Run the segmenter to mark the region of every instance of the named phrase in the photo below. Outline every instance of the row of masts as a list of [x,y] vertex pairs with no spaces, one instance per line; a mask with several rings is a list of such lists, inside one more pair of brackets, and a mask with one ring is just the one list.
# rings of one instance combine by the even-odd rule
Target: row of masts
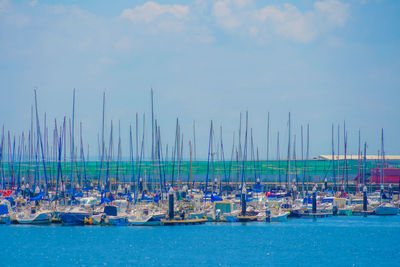
[[[135,191],[140,183],[155,187],[145,189],[166,191],[168,186],[181,186],[183,181],[191,186],[197,177],[192,177],[192,159],[197,160],[196,145],[196,125],[193,121],[193,138],[185,141],[180,120],[176,118],[175,137],[171,150],[167,144],[163,144],[160,125],[154,113],[154,93],[151,89],[151,151],[150,156],[151,166],[150,170],[142,169],[142,163],[149,161],[145,154],[146,118],[143,113],[141,137],[139,133],[139,114],[136,112],[135,135],[131,124],[129,128],[129,160],[131,171],[130,179],[125,175],[120,177],[123,159],[121,133],[121,125],[118,121],[117,145],[114,145],[114,124],[111,119],[109,130],[105,127],[106,97],[103,93],[101,139],[98,135],[98,177],[88,177],[86,164],[90,161],[89,143],[86,147],[83,138],[83,124],[79,124],[79,141],[77,146],[75,139],[75,89],[73,94],[72,116],[68,120],[65,116],[60,123],[54,120],[53,139],[51,144],[46,114],[44,114],[43,132],[40,124],[36,90],[34,90],[35,104],[31,111],[31,122],[27,137],[23,131],[20,136],[12,136],[9,130],[7,136],[3,125],[0,146],[0,166],[2,188],[19,188],[23,182],[44,186],[47,192],[49,184],[62,191],[66,183],[76,183],[80,187],[95,186],[109,190],[117,188],[117,183],[130,183]],[[242,129],[242,113],[239,118],[238,145],[235,141],[236,135],[233,131],[231,156],[225,156],[222,125],[219,129],[219,139],[212,120],[210,125],[205,186],[207,192],[209,183],[217,181],[219,189],[222,192],[222,184],[228,184],[235,175],[241,187],[249,180],[257,181],[260,177],[260,161],[259,148],[254,144],[253,129],[248,126],[248,111],[245,115],[244,129]],[[296,134],[292,135],[291,126],[291,113],[288,115],[288,141],[285,179],[282,181],[281,166],[275,177],[275,182],[288,188],[295,186],[305,192],[310,191],[309,185],[312,181],[309,172],[310,145],[309,138],[310,128],[308,123],[306,129],[306,144],[304,149],[303,126],[301,126],[301,159],[303,171],[300,178],[295,169],[300,167],[295,163],[298,159],[296,153]],[[334,124],[332,126],[332,179],[334,191],[346,190],[349,186],[347,159],[347,132],[345,122],[343,131],[344,161],[335,160],[335,154],[340,155],[340,125],[337,126],[337,152],[335,148]],[[364,152],[361,151],[361,135],[359,130],[357,182],[357,191],[360,184],[366,184],[366,141],[364,145]],[[266,154],[267,163],[270,159],[270,112],[267,113]],[[280,134],[278,130],[277,135],[276,158],[281,165]],[[190,161],[190,169],[187,175],[183,172],[182,162],[189,157]],[[25,176],[21,174],[21,164],[33,166]],[[111,179],[111,167],[116,159],[115,178]],[[167,175],[165,165],[172,163],[171,175]],[[383,168],[384,155],[382,130],[381,151]],[[222,163],[222,170],[215,168],[215,161]],[[69,173],[64,172],[62,166],[71,165]],[[186,141],[189,147],[189,155],[184,155]],[[246,167],[250,161],[253,166],[250,173]],[[9,175],[6,174],[5,162],[9,163]],[[54,173],[47,173],[50,168],[56,169]],[[109,140],[106,140],[106,131],[109,131]],[[68,139],[69,141],[69,159],[67,155]]]

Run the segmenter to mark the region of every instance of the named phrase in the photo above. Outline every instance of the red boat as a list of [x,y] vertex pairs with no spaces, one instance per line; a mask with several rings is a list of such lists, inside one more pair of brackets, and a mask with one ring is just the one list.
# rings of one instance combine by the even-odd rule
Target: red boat
[[[382,183],[399,183],[400,181],[400,168],[390,167],[385,167],[383,170],[383,179]],[[380,183],[381,175],[381,168],[371,168],[371,174],[370,181],[373,183]]]

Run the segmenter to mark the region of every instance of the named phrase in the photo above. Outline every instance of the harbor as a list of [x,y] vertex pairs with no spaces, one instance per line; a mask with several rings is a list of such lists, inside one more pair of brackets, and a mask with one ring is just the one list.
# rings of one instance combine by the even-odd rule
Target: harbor
[[[178,118],[176,122],[175,141],[169,156],[168,145],[163,146],[159,127],[153,109],[153,90],[151,90],[151,135],[150,158],[145,158],[145,124],[141,130],[143,137],[138,136],[139,127],[137,122],[134,137],[132,133],[132,126],[129,127],[129,160],[123,160],[120,125],[118,129],[117,145],[114,145],[113,124],[111,120],[109,131],[109,142],[105,142],[105,93],[103,99],[102,139],[98,148],[98,161],[89,161],[89,147],[83,142],[82,124],[80,124],[80,139],[75,141],[75,89],[73,93],[72,114],[67,127],[66,116],[59,127],[56,119],[52,137],[46,120],[41,124],[37,102],[37,93],[35,89],[35,109],[31,117],[31,127],[25,141],[25,133],[12,137],[3,130],[0,149],[1,153],[0,163],[1,183],[0,222],[4,224],[46,224],[116,226],[151,226],[190,225],[222,222],[226,223],[275,222],[284,223],[290,218],[305,218],[322,219],[332,216],[395,216],[399,214],[400,194],[400,179],[399,156],[385,155],[384,130],[381,130],[379,156],[367,155],[367,142],[362,146],[359,132],[358,157],[347,155],[347,133],[345,122],[342,136],[338,128],[336,139],[332,124],[332,154],[309,159],[309,125],[307,129],[306,147],[303,146],[303,127],[301,133],[300,160],[296,156],[296,134],[291,132],[291,112],[288,117],[287,158],[282,160],[279,151],[279,131],[277,142],[277,157],[269,161],[270,130],[267,126],[267,159],[261,160],[257,145],[253,141],[252,129],[249,131],[247,111],[242,127],[242,115],[240,115],[238,145],[233,141],[231,159],[227,160],[223,149],[222,128],[220,138],[216,140],[211,120],[207,161],[193,161],[197,156],[192,150],[192,140],[185,146]],[[340,143],[342,137],[344,155],[334,155],[341,150]],[[193,125],[193,149],[195,146],[195,125]],[[189,159],[183,156],[188,149]]]
[[97,1],[0,0],[0,266],[319,266],[400,266],[400,49],[400,1],[290,0],[187,0]]

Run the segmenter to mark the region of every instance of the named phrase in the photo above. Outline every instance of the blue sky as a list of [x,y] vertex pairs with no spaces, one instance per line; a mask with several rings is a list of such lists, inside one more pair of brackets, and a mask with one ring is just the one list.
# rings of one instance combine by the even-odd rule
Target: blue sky
[[[311,155],[329,154],[331,150],[331,123],[342,125],[346,121],[350,154],[357,153],[358,129],[371,154],[376,154],[379,146],[381,128],[385,129],[385,154],[399,154],[400,110],[400,2],[379,0],[262,1],[242,0],[200,1],[112,1],[32,1],[0,0],[0,124],[16,135],[29,128],[30,110],[33,103],[33,88],[38,87],[39,108],[42,118],[45,111],[52,126],[55,118],[60,121],[64,115],[70,116],[72,108],[72,90],[76,87],[77,105],[77,123],[83,122],[84,140],[90,144],[92,155],[97,149],[97,134],[101,127],[102,93],[106,92],[106,118],[108,122],[121,120],[122,137],[127,144],[129,125],[134,123],[135,113],[146,114],[146,121],[150,119],[150,87],[155,89],[155,110],[160,123],[164,143],[173,144],[176,116],[181,120],[185,144],[192,138],[192,121],[196,120],[196,135],[198,158],[205,158],[207,153],[209,124],[212,118],[216,127],[222,126],[226,151],[230,151],[233,131],[237,134],[240,112],[249,111],[249,125],[253,128],[255,144],[259,147],[261,158],[266,154],[266,113],[271,113],[271,154],[275,154],[277,130],[281,135],[281,151],[285,151],[288,136],[287,123],[288,111],[292,113],[293,133],[297,135],[297,152],[300,153],[300,126],[310,124]],[[129,149],[125,146],[122,153],[127,154]]]

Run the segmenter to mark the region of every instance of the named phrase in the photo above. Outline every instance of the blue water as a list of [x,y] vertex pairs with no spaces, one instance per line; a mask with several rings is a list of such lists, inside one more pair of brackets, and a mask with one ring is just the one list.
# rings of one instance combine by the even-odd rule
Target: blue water
[[93,266],[126,266],[167,265],[190,266],[196,265],[211,266],[289,266],[400,266],[400,216],[385,217],[371,216],[366,218],[362,217],[339,217],[323,218],[316,221],[309,219],[294,219],[285,223],[209,224],[193,226],[146,227],[105,227],[91,226],[79,227],[57,226],[34,226],[4,225],[0,226],[0,266],[61,266],[70,265]]

